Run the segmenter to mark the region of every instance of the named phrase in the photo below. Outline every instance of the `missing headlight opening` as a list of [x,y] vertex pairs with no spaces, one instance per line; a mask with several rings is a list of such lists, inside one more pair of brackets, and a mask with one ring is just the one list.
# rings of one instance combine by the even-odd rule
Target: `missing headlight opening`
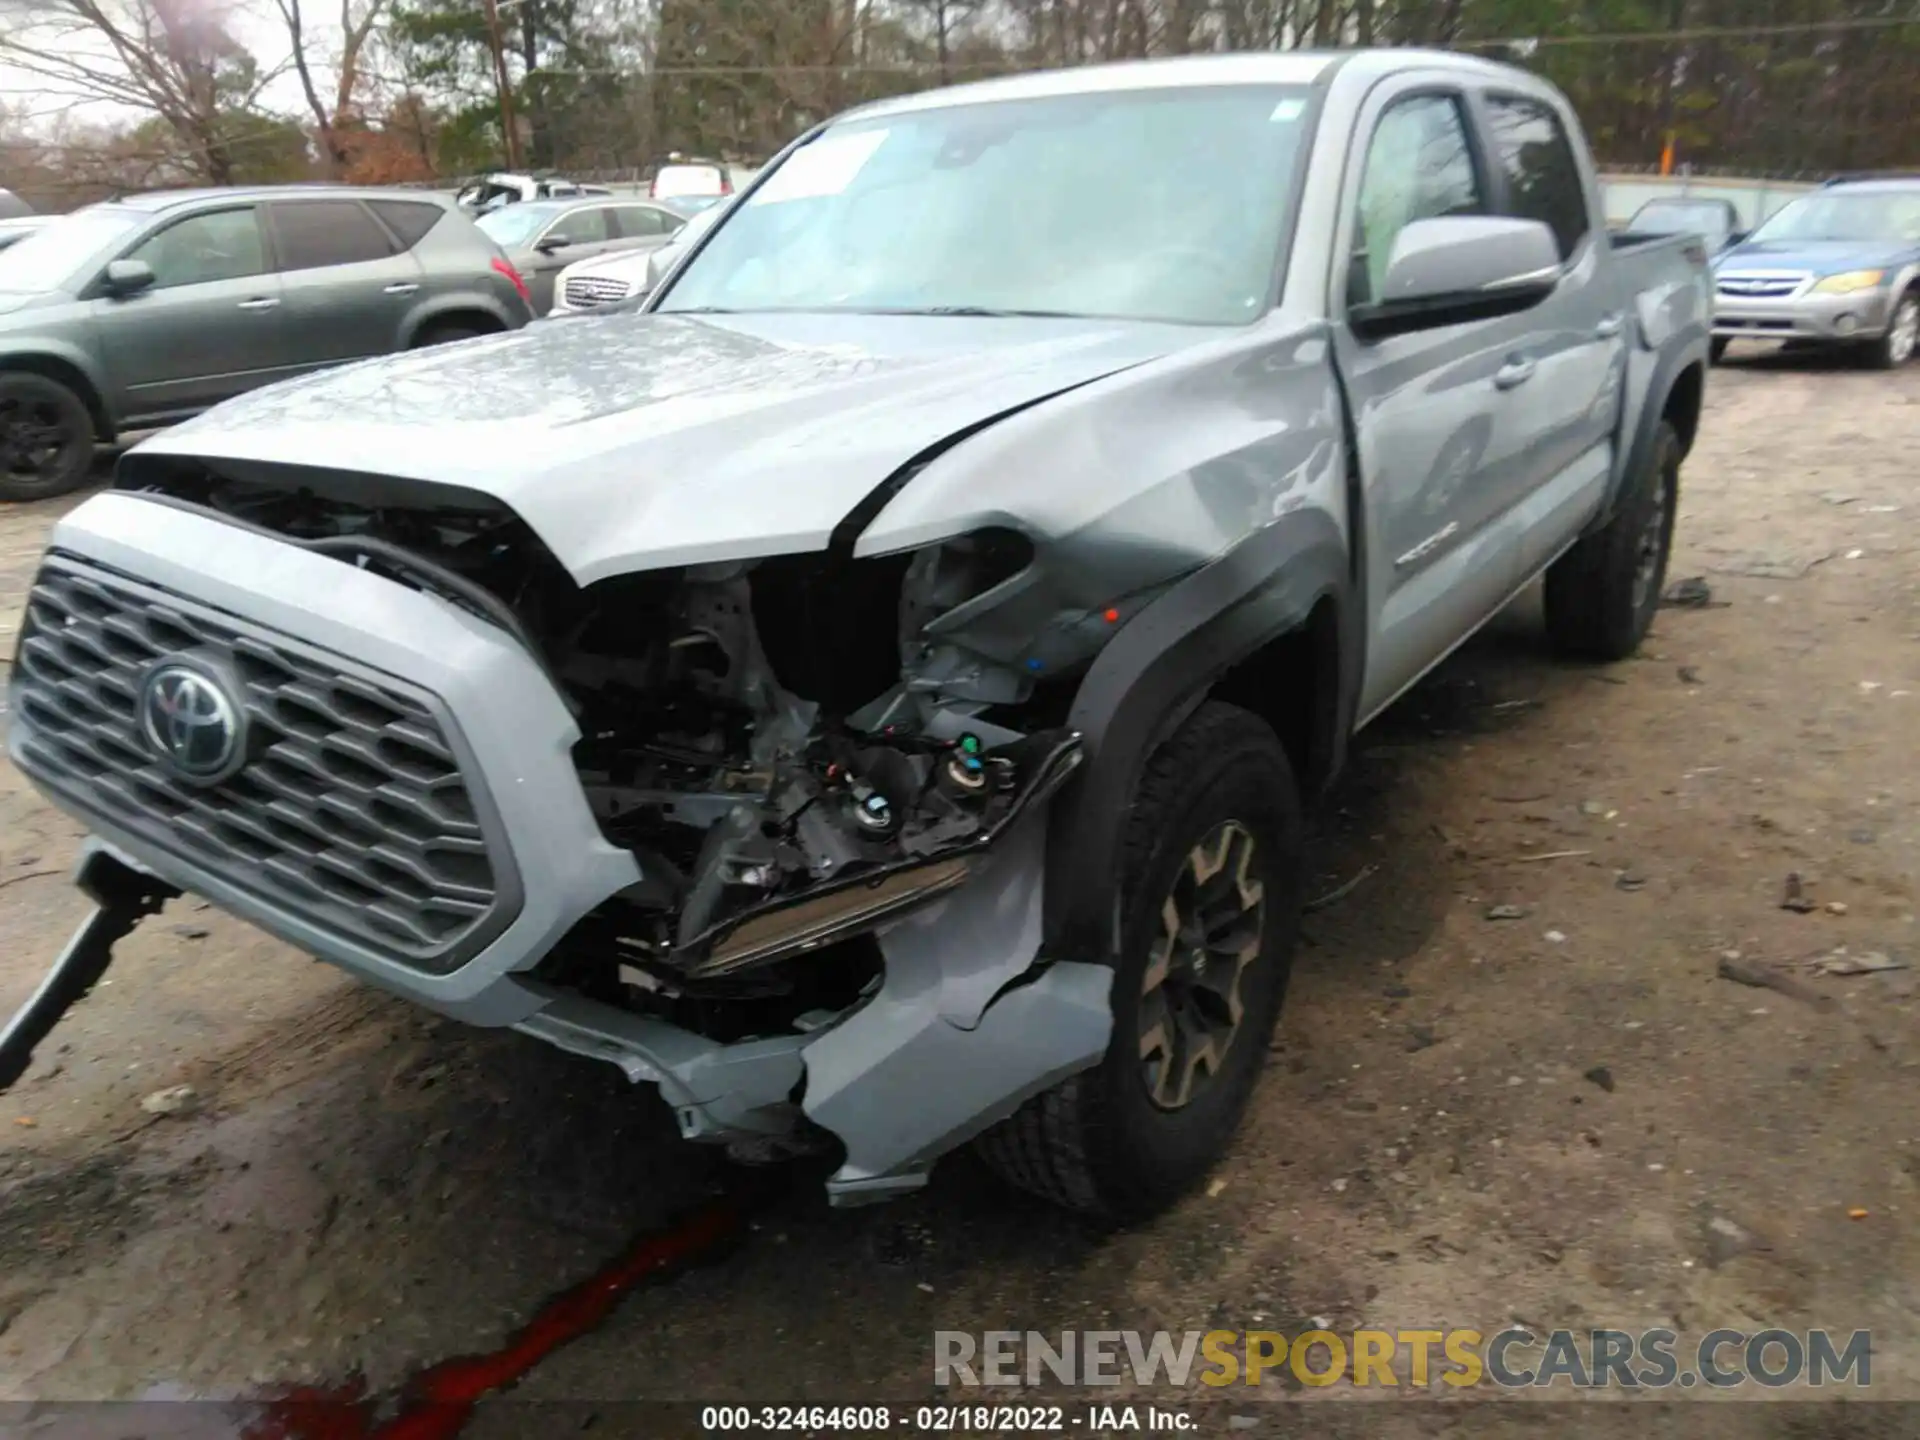
[[[877,953],[859,937],[963,884],[984,850],[1068,776],[1079,761],[1079,739],[1057,724],[1058,702],[1017,666],[968,649],[965,625],[931,640],[925,631],[1013,582],[1032,561],[1032,546],[1014,531],[983,531],[900,556],[854,560],[824,553],[645,572],[578,588],[525,526],[496,506],[355,505],[324,498],[311,489],[241,483],[203,474],[165,484],[174,500],[208,508],[461,603],[461,594],[497,601],[562,691],[582,732],[573,757],[591,808],[608,840],[635,855],[642,879],[591,914],[539,967],[542,978],[630,1008],[668,1015],[709,1036],[852,1004],[877,975]],[[499,624],[507,617],[470,603],[465,608]]]

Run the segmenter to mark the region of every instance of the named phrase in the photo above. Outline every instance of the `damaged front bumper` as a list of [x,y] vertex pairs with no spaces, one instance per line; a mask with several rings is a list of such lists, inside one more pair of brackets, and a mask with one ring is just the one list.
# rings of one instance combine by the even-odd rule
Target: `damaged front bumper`
[[[152,879],[152,894],[191,891],[361,978],[471,1024],[511,1027],[658,1085],[688,1138],[780,1146],[826,1131],[846,1150],[829,1188],[841,1202],[917,1187],[936,1158],[1105,1052],[1110,1024],[1105,966],[1046,962],[1039,952],[1047,792],[1070,770],[1078,748],[1058,746],[1033,780],[1031,798],[966,855],[818,897],[814,914],[749,916],[711,954],[751,961],[755,933],[790,950],[829,942],[852,925],[873,932],[884,963],[878,984],[853,1004],[781,1032],[723,1042],[554,984],[535,968],[588,914],[643,879],[633,854],[604,837],[573,764],[580,729],[540,663],[512,635],[446,600],[324,555],[190,511],[113,493],[87,502],[57,526],[12,677],[11,755],[38,786],[101,837],[87,865],[126,867]],[[137,730],[146,685],[158,671],[183,668],[271,710],[281,740],[246,762],[217,803],[156,771]]]

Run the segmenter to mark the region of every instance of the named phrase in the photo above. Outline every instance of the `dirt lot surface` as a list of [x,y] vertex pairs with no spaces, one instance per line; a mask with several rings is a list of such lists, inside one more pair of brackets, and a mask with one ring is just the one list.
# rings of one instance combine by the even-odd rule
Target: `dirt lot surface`
[[[1366,734],[1317,858],[1317,892],[1365,878],[1309,918],[1288,1007],[1248,1124],[1211,1187],[1143,1230],[1105,1235],[1000,1189],[963,1157],[944,1166],[922,1199],[837,1213],[820,1199],[818,1169],[781,1173],[738,1237],[698,1266],[629,1295],[597,1328],[531,1366],[514,1397],[593,1401],[616,1430],[622,1400],[929,1398],[933,1330],[1531,1326],[1872,1330],[1874,1395],[1920,1400],[1920,969],[1828,974],[1821,958],[1920,963],[1920,564],[1920,365],[1894,376],[1758,357],[1718,370],[1685,485],[1673,577],[1706,576],[1712,607],[1666,609],[1639,659],[1603,672],[1551,664],[1527,598]],[[0,1401],[252,1396],[355,1379],[376,1395],[448,1357],[495,1350],[560,1292],[738,1176],[712,1153],[680,1147],[656,1101],[603,1067],[516,1037],[465,1031],[369,991],[194,902],[177,902],[123,945],[120,962],[0,1105]],[[0,762],[0,1010],[21,1002],[83,909],[65,878],[80,832]],[[1631,1409],[1618,1433],[1703,1435],[1737,1409],[1744,1433],[1836,1435],[1839,1423],[1799,1406]],[[54,507],[0,513],[0,637],[10,636]],[[1313,1415],[1316,1434],[1354,1433],[1360,1409],[1261,1403],[1354,1394],[1301,1388],[1277,1372],[1236,1410]],[[1420,1406],[1420,1434],[1496,1435],[1522,1407]],[[469,1434],[531,1433],[536,1412],[483,1408]],[[150,1115],[142,1098],[184,1084],[194,1095],[181,1114]],[[1781,990],[1723,978],[1725,964],[1792,974]],[[1780,908],[1790,871],[1814,909]]]

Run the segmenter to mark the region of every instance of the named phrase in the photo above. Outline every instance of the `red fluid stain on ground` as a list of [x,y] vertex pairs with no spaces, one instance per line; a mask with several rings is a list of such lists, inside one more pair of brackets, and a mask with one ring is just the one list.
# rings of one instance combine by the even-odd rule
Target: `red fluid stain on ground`
[[244,1431],[245,1440],[451,1440],[465,1426],[477,1401],[518,1381],[553,1352],[600,1325],[628,1292],[701,1257],[740,1231],[744,1213],[737,1203],[723,1202],[697,1212],[673,1228],[647,1236],[595,1275],[551,1301],[501,1348],[485,1355],[458,1357],[423,1370],[400,1389],[398,1414],[379,1421],[379,1397],[369,1395],[359,1379],[330,1389],[301,1387],[268,1403],[264,1414]]

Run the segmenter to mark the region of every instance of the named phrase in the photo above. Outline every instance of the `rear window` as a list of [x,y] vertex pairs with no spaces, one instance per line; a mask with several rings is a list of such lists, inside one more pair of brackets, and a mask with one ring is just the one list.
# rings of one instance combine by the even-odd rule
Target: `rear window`
[[391,239],[356,200],[317,200],[275,203],[268,207],[274,228],[282,272],[386,259],[395,252]]
[[440,207],[422,202],[376,199],[367,203],[407,249],[413,247],[435,226],[445,213]]

